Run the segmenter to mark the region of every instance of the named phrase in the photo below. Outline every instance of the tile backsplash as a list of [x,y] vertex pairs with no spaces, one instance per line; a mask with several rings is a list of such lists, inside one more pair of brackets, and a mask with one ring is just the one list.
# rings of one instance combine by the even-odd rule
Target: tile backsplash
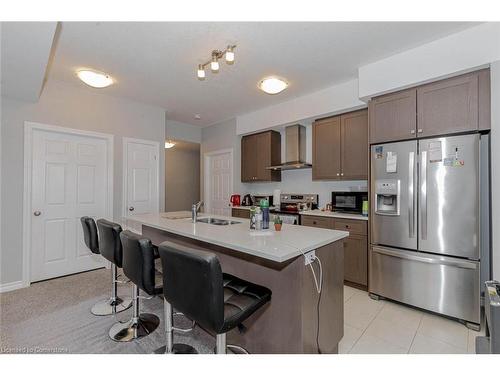
[[349,181],[312,181],[312,169],[304,169],[302,170],[296,170],[282,171],[282,181],[270,183],[246,183],[242,184],[243,191],[240,194],[265,194],[272,195],[275,189],[280,189],[282,193],[307,193],[319,195],[319,207],[324,207],[326,204],[331,202],[331,191],[367,191],[367,180]]

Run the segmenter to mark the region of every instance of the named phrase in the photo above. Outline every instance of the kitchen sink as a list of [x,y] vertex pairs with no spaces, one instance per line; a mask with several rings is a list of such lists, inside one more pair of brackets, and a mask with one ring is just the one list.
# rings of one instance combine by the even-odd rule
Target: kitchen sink
[[238,221],[227,220],[223,219],[219,219],[210,217],[204,217],[206,218],[201,218],[196,221],[199,222],[215,225],[229,225],[242,223]]

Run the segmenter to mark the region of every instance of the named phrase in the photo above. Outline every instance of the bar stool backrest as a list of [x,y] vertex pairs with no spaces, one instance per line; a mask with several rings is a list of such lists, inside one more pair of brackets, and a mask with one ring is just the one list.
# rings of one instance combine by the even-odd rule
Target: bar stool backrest
[[100,250],[101,255],[111,262],[115,264],[120,268],[122,267],[122,245],[119,236],[122,231],[121,225],[109,221],[104,219],[97,220],[97,225],[99,234]]
[[123,259],[122,263],[125,276],[141,289],[151,295],[155,295],[155,275],[154,250],[151,242],[149,239],[136,234],[127,230],[120,233],[120,237],[123,249]]
[[83,228],[84,240],[86,245],[92,253],[96,254],[100,254],[98,238],[98,234],[97,227],[95,221],[92,217],[85,216],[80,218],[81,223]]
[[223,277],[220,263],[216,255],[212,253],[193,249],[188,247],[167,241],[159,245],[159,253],[161,258],[163,274],[163,290],[165,299],[177,310],[183,313],[189,318],[197,322],[204,328],[213,332],[219,332],[224,322],[224,302]]

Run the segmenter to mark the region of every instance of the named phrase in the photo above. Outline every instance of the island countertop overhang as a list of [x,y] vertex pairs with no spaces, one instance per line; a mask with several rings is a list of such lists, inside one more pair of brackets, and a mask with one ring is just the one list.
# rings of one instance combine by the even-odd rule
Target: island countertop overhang
[[[190,218],[180,218],[172,219],[164,216],[174,217],[173,212],[168,215],[164,213],[151,214],[135,215],[126,219],[127,225],[133,227],[138,224],[147,226],[196,240],[209,243],[253,256],[280,263],[288,261],[302,254],[348,237],[350,232],[284,224],[282,231],[277,232],[271,229],[264,231],[254,231],[249,229],[249,219],[233,218],[215,215],[207,215],[201,214],[199,218],[211,216],[210,217],[239,221],[237,224],[219,226],[200,222],[192,223]],[[180,212],[178,216],[182,216]]]

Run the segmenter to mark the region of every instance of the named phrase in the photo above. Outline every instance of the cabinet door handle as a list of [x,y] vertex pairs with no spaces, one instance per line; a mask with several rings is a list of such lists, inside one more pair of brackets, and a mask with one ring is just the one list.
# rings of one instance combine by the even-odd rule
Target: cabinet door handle
[[423,129],[418,129],[418,133],[423,133]]
[[415,134],[415,130],[411,130],[410,132],[411,134]]
[[339,176],[341,174],[337,173],[336,176]]
[[41,211],[36,211],[32,214],[34,214],[34,216],[40,216],[41,215]]
[[341,176],[344,176],[343,172],[342,174],[341,172]]

